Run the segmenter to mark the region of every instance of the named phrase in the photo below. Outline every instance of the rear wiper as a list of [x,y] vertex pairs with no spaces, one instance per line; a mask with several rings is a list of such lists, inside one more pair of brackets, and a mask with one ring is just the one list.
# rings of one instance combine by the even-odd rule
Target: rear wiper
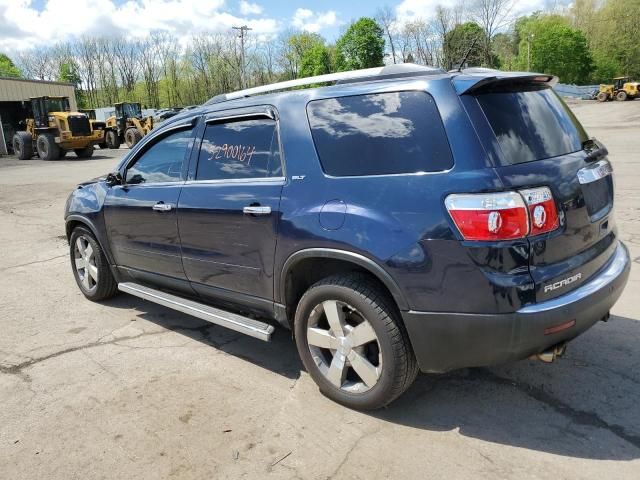
[[591,162],[597,160],[607,155],[608,155],[608,149],[600,142],[596,138],[592,138],[582,143],[584,144],[582,146],[587,155],[584,161]]

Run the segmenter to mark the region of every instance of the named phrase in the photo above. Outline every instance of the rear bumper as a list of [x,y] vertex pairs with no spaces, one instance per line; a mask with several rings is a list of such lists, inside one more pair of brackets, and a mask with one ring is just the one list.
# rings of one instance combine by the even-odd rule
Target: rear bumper
[[[522,359],[545,350],[553,345],[573,339],[604,318],[621,294],[627,282],[630,268],[629,252],[620,241],[615,252],[607,263],[590,280],[571,292],[548,301],[524,307],[514,313],[504,314],[481,314],[403,311],[403,318],[421,370],[425,372],[443,372],[463,367],[486,366]],[[552,333],[547,330],[572,321],[576,323],[568,328]]]

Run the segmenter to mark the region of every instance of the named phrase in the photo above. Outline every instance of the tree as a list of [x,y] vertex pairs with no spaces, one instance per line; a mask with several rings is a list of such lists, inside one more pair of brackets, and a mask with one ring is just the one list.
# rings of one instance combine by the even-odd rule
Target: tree
[[512,10],[514,4],[514,0],[474,0],[471,5],[470,18],[478,24],[485,33],[482,40],[483,56],[483,62],[485,66],[491,67],[495,65],[495,58],[492,54],[492,39],[497,32],[509,24]]
[[383,65],[384,51],[385,42],[383,29],[372,19],[367,17],[362,17],[350,26],[342,36],[336,41],[337,57],[337,69],[341,71],[375,67]]
[[467,55],[465,65],[461,65],[462,67],[469,66],[478,66],[482,64],[484,59],[484,50],[485,34],[482,28],[477,24],[473,22],[467,22],[456,26],[450,31],[445,36],[443,47],[445,53],[444,64],[446,70],[458,67],[463,58]]
[[383,29],[387,37],[391,51],[391,54],[394,65],[396,62],[396,52],[394,42],[394,31],[396,26],[397,20],[393,10],[388,6],[386,5],[379,9],[376,15],[376,20]]
[[22,77],[22,72],[18,69],[10,58],[6,54],[0,53],[0,76],[9,77]]
[[593,62],[584,34],[580,31],[571,27],[566,19],[557,15],[542,15],[525,23],[520,33],[521,38],[517,63],[520,69],[526,69],[530,59],[530,70],[557,75],[563,83],[571,83],[578,84],[588,82]]
[[492,46],[493,52],[497,59],[497,67],[503,70],[511,71],[515,69],[516,61],[518,53],[518,44],[515,39],[515,35],[512,31],[507,33],[499,33],[494,36],[492,42]]
[[302,56],[300,64],[299,77],[307,77],[331,73],[332,69],[332,65],[330,52],[328,48],[322,44],[317,44],[306,51]]

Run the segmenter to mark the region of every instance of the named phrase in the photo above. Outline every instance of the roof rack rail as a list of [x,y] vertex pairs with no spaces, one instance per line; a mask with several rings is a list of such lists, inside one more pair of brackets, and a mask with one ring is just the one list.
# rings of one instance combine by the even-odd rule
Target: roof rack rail
[[375,79],[397,78],[411,76],[416,76],[447,73],[439,68],[425,66],[407,63],[366,69],[348,71],[302,78],[255,87],[215,96],[206,102],[205,105],[209,105],[223,102],[245,97],[284,90],[321,83],[329,83],[334,82],[340,84],[352,83]]

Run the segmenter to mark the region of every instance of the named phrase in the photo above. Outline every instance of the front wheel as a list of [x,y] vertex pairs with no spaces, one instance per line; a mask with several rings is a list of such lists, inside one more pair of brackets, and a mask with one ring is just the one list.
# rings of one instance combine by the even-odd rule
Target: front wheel
[[43,133],[38,136],[36,142],[37,152],[39,157],[43,160],[57,160],[59,157],[59,147],[57,143],[55,143],[55,137],[48,133]]
[[107,260],[99,244],[90,230],[84,227],[76,227],[73,231],[70,238],[70,260],[76,282],[82,292],[88,300],[97,301],[104,300],[113,297],[117,292],[117,284],[112,274]]
[[76,154],[78,158],[89,158],[93,157],[94,149],[93,145],[90,145],[82,149],[73,149]]
[[624,91],[619,91],[616,96],[616,100],[621,101],[626,101],[628,96],[626,92]]
[[105,141],[107,148],[112,149],[118,149],[120,146],[120,139],[117,133],[113,130],[108,130],[105,135]]
[[357,274],[331,276],[313,285],[302,297],[297,307],[295,319],[295,334],[298,351],[305,367],[324,395],[337,402],[351,408],[369,410],[383,407],[398,397],[410,386],[417,376],[418,368],[406,331],[392,300],[374,283],[366,276]]
[[130,128],[125,131],[125,140],[128,147],[128,148],[132,148],[141,140],[142,136],[138,131],[136,128]]

